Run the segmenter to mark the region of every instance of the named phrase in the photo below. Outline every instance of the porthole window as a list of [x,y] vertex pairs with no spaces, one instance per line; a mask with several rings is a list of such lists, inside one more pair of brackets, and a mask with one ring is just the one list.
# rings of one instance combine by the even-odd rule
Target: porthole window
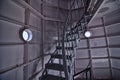
[[32,40],[33,36],[32,31],[29,29],[24,29],[22,32],[22,37],[24,41],[28,41],[28,42]]
[[88,38],[92,36],[92,35],[91,31],[86,31],[84,35],[85,35],[86,38]]

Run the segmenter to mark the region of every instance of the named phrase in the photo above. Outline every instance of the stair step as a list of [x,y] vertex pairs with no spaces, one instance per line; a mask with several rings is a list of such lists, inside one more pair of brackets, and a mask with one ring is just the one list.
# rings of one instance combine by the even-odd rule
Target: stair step
[[[65,42],[67,42],[72,41],[70,42],[77,40],[75,39],[69,39],[67,40],[67,39],[63,41]],[[62,43],[62,40],[61,41]]]
[[65,80],[65,78],[61,77],[48,74],[43,76],[42,75],[41,79],[38,80]]
[[[65,47],[65,49],[71,50],[75,49],[72,47]],[[63,48],[60,46],[56,46],[56,49],[61,50]]]
[[54,63],[48,63],[45,65],[46,69],[50,69],[54,70],[63,71],[64,70],[63,65]]
[[67,37],[68,36],[76,34],[78,34],[78,32],[80,31],[76,30],[69,33],[66,33]]
[[[51,54],[51,57],[54,58],[62,59],[62,54]],[[67,59],[71,59],[71,56],[67,55],[66,54]]]

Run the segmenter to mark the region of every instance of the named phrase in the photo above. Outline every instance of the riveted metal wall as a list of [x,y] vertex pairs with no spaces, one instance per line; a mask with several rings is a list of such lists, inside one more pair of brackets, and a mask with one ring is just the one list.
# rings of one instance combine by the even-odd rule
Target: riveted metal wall
[[119,11],[120,13],[120,9],[117,10],[110,14],[105,17],[106,21],[108,20],[109,21],[112,23],[107,25],[107,21],[106,23],[107,26],[106,27],[108,38],[109,44],[109,48],[111,60],[111,64],[113,77],[114,80],[119,80],[120,78],[119,76],[120,72],[120,64],[119,66],[120,62],[120,55],[119,57],[120,53],[119,55],[120,45],[120,26],[119,28],[120,24],[120,16],[117,15],[120,15]]
[[[68,9],[68,1],[60,0],[61,1],[55,0],[56,1],[52,0],[1,0],[0,3],[0,80],[30,80],[34,78],[37,74],[43,70],[44,61],[46,62],[47,60],[43,58],[44,54],[45,54],[44,51],[49,49],[51,47],[51,43],[54,43],[54,37],[58,36],[58,32],[59,30],[60,32],[63,26],[63,22],[64,22],[67,15]],[[32,41],[28,42],[24,42],[21,38],[20,34],[20,30],[23,28],[26,28],[31,29],[33,33],[33,37]],[[61,33],[59,32],[59,36]],[[59,26],[58,24],[59,22]]]
[[[0,80],[22,80],[33,79],[35,75],[37,75],[42,70],[43,66],[47,61],[48,58],[49,60],[49,56],[44,56],[47,58],[43,58],[44,54],[47,54],[43,51],[49,50],[52,45],[50,44],[55,42],[53,37],[57,37],[56,36],[61,34],[62,28],[64,24],[62,23],[64,22],[68,12],[69,6],[68,7],[69,2],[66,0],[24,0],[1,0],[0,3]],[[90,24],[89,27],[93,34],[91,38],[88,39],[83,36],[85,35],[81,35],[82,37],[81,41],[79,42],[77,50],[75,68],[77,73],[78,72],[87,67],[89,63],[89,61],[92,65],[93,74],[95,79],[109,79],[113,78],[115,80],[119,80],[120,78],[119,76],[120,72],[120,53],[119,55],[120,49],[120,17],[120,10],[116,10],[107,15],[102,18],[98,18],[93,21],[94,23]],[[31,42],[27,43],[23,41],[20,37],[19,31],[23,28],[28,28],[32,30],[33,34],[33,38]],[[82,9],[82,7],[80,10],[76,8],[76,6],[72,9],[72,14],[73,22],[77,20],[81,17],[76,13]]]
[[[37,72],[36,69],[38,62],[40,58],[40,48],[41,40],[41,25],[40,21],[41,19],[39,18],[29,10],[25,7],[22,5],[13,0],[1,0],[0,3],[0,80],[25,80],[31,78],[32,75]],[[21,38],[20,31],[24,28],[28,28],[32,30],[33,34],[33,38],[31,42],[29,43],[24,42]],[[29,13],[25,11],[29,11]],[[40,64],[39,68],[41,66]],[[27,4],[29,4],[28,2]]]
[[[87,42],[87,37],[86,39],[83,35],[82,38],[82,39],[79,43],[79,45],[76,56],[76,72],[78,72],[86,67],[90,59],[92,60],[92,66],[94,79],[108,79],[119,80],[120,78],[118,75],[120,74],[120,53],[119,55],[120,49],[120,26],[120,17],[118,16],[120,11],[119,9],[116,10],[110,13],[105,15],[100,18],[99,17],[94,20],[90,25],[89,23],[89,28],[92,32],[92,37],[88,39],[89,44],[88,45]],[[89,51],[90,49],[90,53]],[[78,63],[79,61],[79,65]],[[105,18],[102,18],[103,17]],[[89,48],[88,46],[89,45]]]

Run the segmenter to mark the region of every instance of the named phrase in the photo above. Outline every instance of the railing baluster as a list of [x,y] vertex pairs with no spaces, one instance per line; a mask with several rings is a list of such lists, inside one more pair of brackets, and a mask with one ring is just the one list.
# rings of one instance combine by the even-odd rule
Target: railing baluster
[[90,80],[92,80],[92,73],[91,68],[89,72],[90,72]]
[[[91,68],[87,68],[83,70],[74,75],[73,76],[73,80],[74,80],[75,77],[79,75],[85,74],[85,76],[80,77],[83,78],[85,77],[86,80],[90,80],[88,79],[92,80]],[[89,72],[89,76],[88,74]]]
[[88,72],[86,70],[86,80],[88,80]]

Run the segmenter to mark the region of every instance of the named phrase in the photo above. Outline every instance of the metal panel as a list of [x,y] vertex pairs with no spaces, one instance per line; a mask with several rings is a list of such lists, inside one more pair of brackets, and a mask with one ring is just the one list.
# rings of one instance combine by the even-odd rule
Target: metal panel
[[112,35],[116,34],[116,35],[120,33],[120,26],[119,28],[120,24],[119,22],[118,24],[114,24],[107,26],[106,25],[107,31],[107,35]]
[[107,31],[105,27],[105,21],[103,16],[101,19],[101,20],[103,23],[104,30],[106,43],[107,47],[106,45],[108,54],[108,60],[110,71],[111,79],[112,77],[112,71],[111,62],[109,49],[109,44],[108,40]]
[[76,54],[76,58],[89,58],[88,50],[77,50]]
[[29,44],[28,49],[29,56],[29,60],[32,60],[38,57],[40,57],[40,44]]
[[91,21],[93,22],[90,22],[88,26],[91,28],[95,26],[101,25],[102,23],[101,18],[95,18]]
[[23,80],[23,68],[21,67],[16,69],[15,69],[6,73],[0,75],[0,80]]
[[110,53],[111,57],[120,57],[120,48],[110,48]]
[[41,19],[32,13],[30,13],[30,15],[29,24],[35,27],[37,27],[41,29]]
[[54,7],[51,7],[43,5],[43,14],[48,17],[57,18],[58,18],[58,9]]
[[76,48],[87,48],[88,47],[87,44],[87,40],[80,40],[80,41],[77,45],[79,46]]
[[94,75],[95,79],[101,79],[99,80],[108,79],[110,78],[110,70],[108,69],[94,69]]
[[58,6],[58,0],[44,0],[44,2],[48,3],[54,6]]
[[109,67],[109,64],[108,59],[92,59],[93,68],[94,67]]
[[22,42],[22,40],[20,40],[19,31],[21,27],[21,26],[11,23],[4,21],[0,20],[0,42]]
[[94,28],[90,29],[92,33],[92,37],[100,36],[104,36],[104,31],[103,27],[98,27],[100,28]]
[[96,38],[94,39],[90,39],[90,46],[93,47],[106,46],[106,43],[105,38]]
[[19,21],[24,22],[24,12],[25,12],[24,8],[21,7],[17,5],[10,0],[2,0],[0,3],[0,15],[1,15],[14,19]]
[[119,17],[120,13],[120,9],[116,9],[118,10],[114,10],[114,11],[110,13],[105,16],[105,24],[107,25],[111,24],[118,23],[120,22],[120,15]]
[[8,69],[12,67],[23,63],[23,51],[24,53],[23,49],[24,51],[23,47],[24,49],[23,45],[11,45],[9,46],[0,46],[0,70]]
[[59,19],[65,21],[68,15],[68,11],[66,10],[61,10],[60,8],[59,12],[60,16],[59,15]]
[[108,57],[107,50],[106,48],[100,48],[98,49],[91,49],[91,56],[94,57]]
[[86,68],[88,66],[89,60],[87,59],[78,59],[80,60],[76,60],[75,65],[76,68]]
[[30,5],[35,9],[40,12],[41,12],[41,5],[42,1],[40,0],[30,0]]
[[120,80],[120,70],[114,69],[112,69],[113,75],[113,79],[116,80]]
[[34,73],[37,66],[38,61],[36,61],[28,65],[28,69],[29,71],[28,74],[30,78]]
[[68,9],[68,1],[70,0],[60,0],[59,2],[60,6],[59,7],[63,8]]
[[[57,36],[57,22],[47,21],[45,21],[45,26],[44,27],[45,31],[44,36],[44,41],[46,45],[47,43],[50,44],[45,46],[48,47],[52,44],[52,43],[54,39],[52,38]],[[48,35],[49,35],[49,36],[48,37]],[[49,41],[48,42],[48,40],[49,40]]]
[[120,60],[118,59],[112,59],[112,67],[119,69],[120,69]]
[[49,21],[45,21],[45,30],[57,31],[57,22]]
[[115,36],[107,38],[109,39],[109,45],[120,45],[120,36]]

